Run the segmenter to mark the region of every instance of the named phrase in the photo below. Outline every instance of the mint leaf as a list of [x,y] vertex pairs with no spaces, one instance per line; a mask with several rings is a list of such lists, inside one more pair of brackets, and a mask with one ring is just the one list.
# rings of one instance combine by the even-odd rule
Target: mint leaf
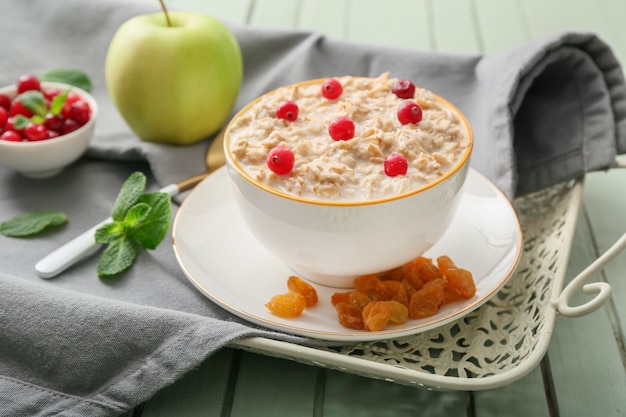
[[129,268],[134,262],[138,254],[139,246],[136,241],[124,235],[122,237],[115,240],[110,243],[109,244],[100,256],[97,268],[97,273],[99,277],[108,277],[116,275]]
[[54,97],[50,105],[50,109],[49,112],[54,115],[59,115],[65,103],[70,91],[71,90],[67,89]]
[[0,223],[0,233],[6,236],[13,237],[25,237],[35,235],[50,227],[57,226],[67,223],[68,219],[65,214],[55,211],[31,211]]
[[95,239],[96,243],[103,244],[110,243],[122,237],[123,237],[125,230],[123,226],[120,222],[113,222],[102,225],[98,228],[95,233]]
[[122,221],[126,215],[127,211],[135,204],[136,204],[141,196],[144,192],[146,185],[146,178],[144,174],[140,172],[134,172],[124,183],[117,197],[112,210],[112,218],[117,221]]
[[88,92],[92,89],[92,84],[86,73],[77,69],[63,68],[54,68],[43,72],[38,75],[39,81],[59,82],[68,84],[82,89]]
[[48,110],[42,91],[31,90],[23,93],[18,96],[19,101],[35,115],[45,117]]
[[15,129],[23,129],[30,123],[30,119],[20,114],[20,115],[15,116],[13,124]]
[[141,223],[146,217],[151,210],[150,205],[143,203],[137,203],[129,209],[123,221],[123,224],[125,227],[132,228]]
[[136,225],[133,231],[133,237],[147,249],[155,249],[162,241],[165,237],[169,228],[172,214],[171,207],[171,201],[170,197],[167,193],[159,192],[144,194],[139,200],[152,208],[147,215],[140,223]]
[[31,117],[30,122],[40,124],[44,124],[45,120],[45,117],[39,116],[40,115],[35,115]]

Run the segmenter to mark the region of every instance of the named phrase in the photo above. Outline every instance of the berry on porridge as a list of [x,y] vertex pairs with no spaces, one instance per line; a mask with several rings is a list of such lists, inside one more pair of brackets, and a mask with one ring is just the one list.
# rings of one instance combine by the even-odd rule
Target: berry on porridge
[[343,88],[341,83],[336,79],[331,78],[323,82],[321,88],[321,92],[322,96],[330,100],[335,100],[339,98],[343,92]]
[[278,175],[285,175],[290,173],[293,167],[294,163],[294,154],[288,147],[279,146],[272,149],[268,154],[267,161],[267,165],[269,169],[273,172]]
[[278,105],[276,112],[276,116],[281,119],[284,119],[290,121],[294,121],[297,119],[299,110],[298,106],[294,101],[290,100],[285,100]]
[[397,80],[392,87],[392,92],[398,97],[404,99],[410,99],[414,97],[415,93],[415,86],[413,82],[409,80],[405,79]]

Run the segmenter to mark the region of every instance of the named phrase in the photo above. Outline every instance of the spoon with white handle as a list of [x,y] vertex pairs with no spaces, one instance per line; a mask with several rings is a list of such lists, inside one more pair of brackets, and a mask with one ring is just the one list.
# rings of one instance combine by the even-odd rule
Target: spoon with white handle
[[[101,226],[112,221],[112,219],[108,218],[58,248],[43,258],[35,265],[35,269],[38,276],[45,279],[53,278],[77,262],[89,256],[99,250],[100,244],[95,242],[95,231]],[[205,158],[206,172],[166,186],[158,191],[168,193],[172,197],[192,188],[209,175],[225,163],[223,148],[223,143],[224,129],[217,134],[209,147]]]

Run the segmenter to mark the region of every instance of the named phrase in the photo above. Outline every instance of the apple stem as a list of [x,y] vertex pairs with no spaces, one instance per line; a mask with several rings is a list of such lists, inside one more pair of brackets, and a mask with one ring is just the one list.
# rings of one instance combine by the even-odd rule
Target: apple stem
[[172,26],[170,21],[166,6],[165,5],[164,0],[159,0],[163,12],[165,16],[165,17],[168,27],[170,27]]

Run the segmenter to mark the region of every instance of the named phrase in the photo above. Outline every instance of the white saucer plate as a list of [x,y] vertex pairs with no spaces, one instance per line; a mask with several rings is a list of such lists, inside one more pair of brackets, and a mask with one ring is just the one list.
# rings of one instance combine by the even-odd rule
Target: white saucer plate
[[287,292],[287,278],[294,273],[260,244],[246,227],[233,198],[233,193],[226,169],[222,167],[204,180],[188,195],[178,211],[173,224],[173,244],[177,259],[186,276],[195,287],[219,306],[248,321],[275,330],[323,340],[345,342],[370,341],[393,338],[422,332],[460,318],[486,302],[511,276],[522,254],[522,234],[516,213],[508,199],[488,180],[474,170],[470,170],[464,189],[459,212],[444,237],[424,255],[433,258],[446,254],[460,267],[472,272],[477,288],[476,296],[468,300],[444,305],[436,315],[424,319],[407,321],[404,325],[390,326],[379,332],[351,330],[340,325],[330,299],[334,292],[347,290],[314,285],[320,300],[317,306],[308,309],[298,318],[284,319],[271,314],[264,305],[275,295]]

